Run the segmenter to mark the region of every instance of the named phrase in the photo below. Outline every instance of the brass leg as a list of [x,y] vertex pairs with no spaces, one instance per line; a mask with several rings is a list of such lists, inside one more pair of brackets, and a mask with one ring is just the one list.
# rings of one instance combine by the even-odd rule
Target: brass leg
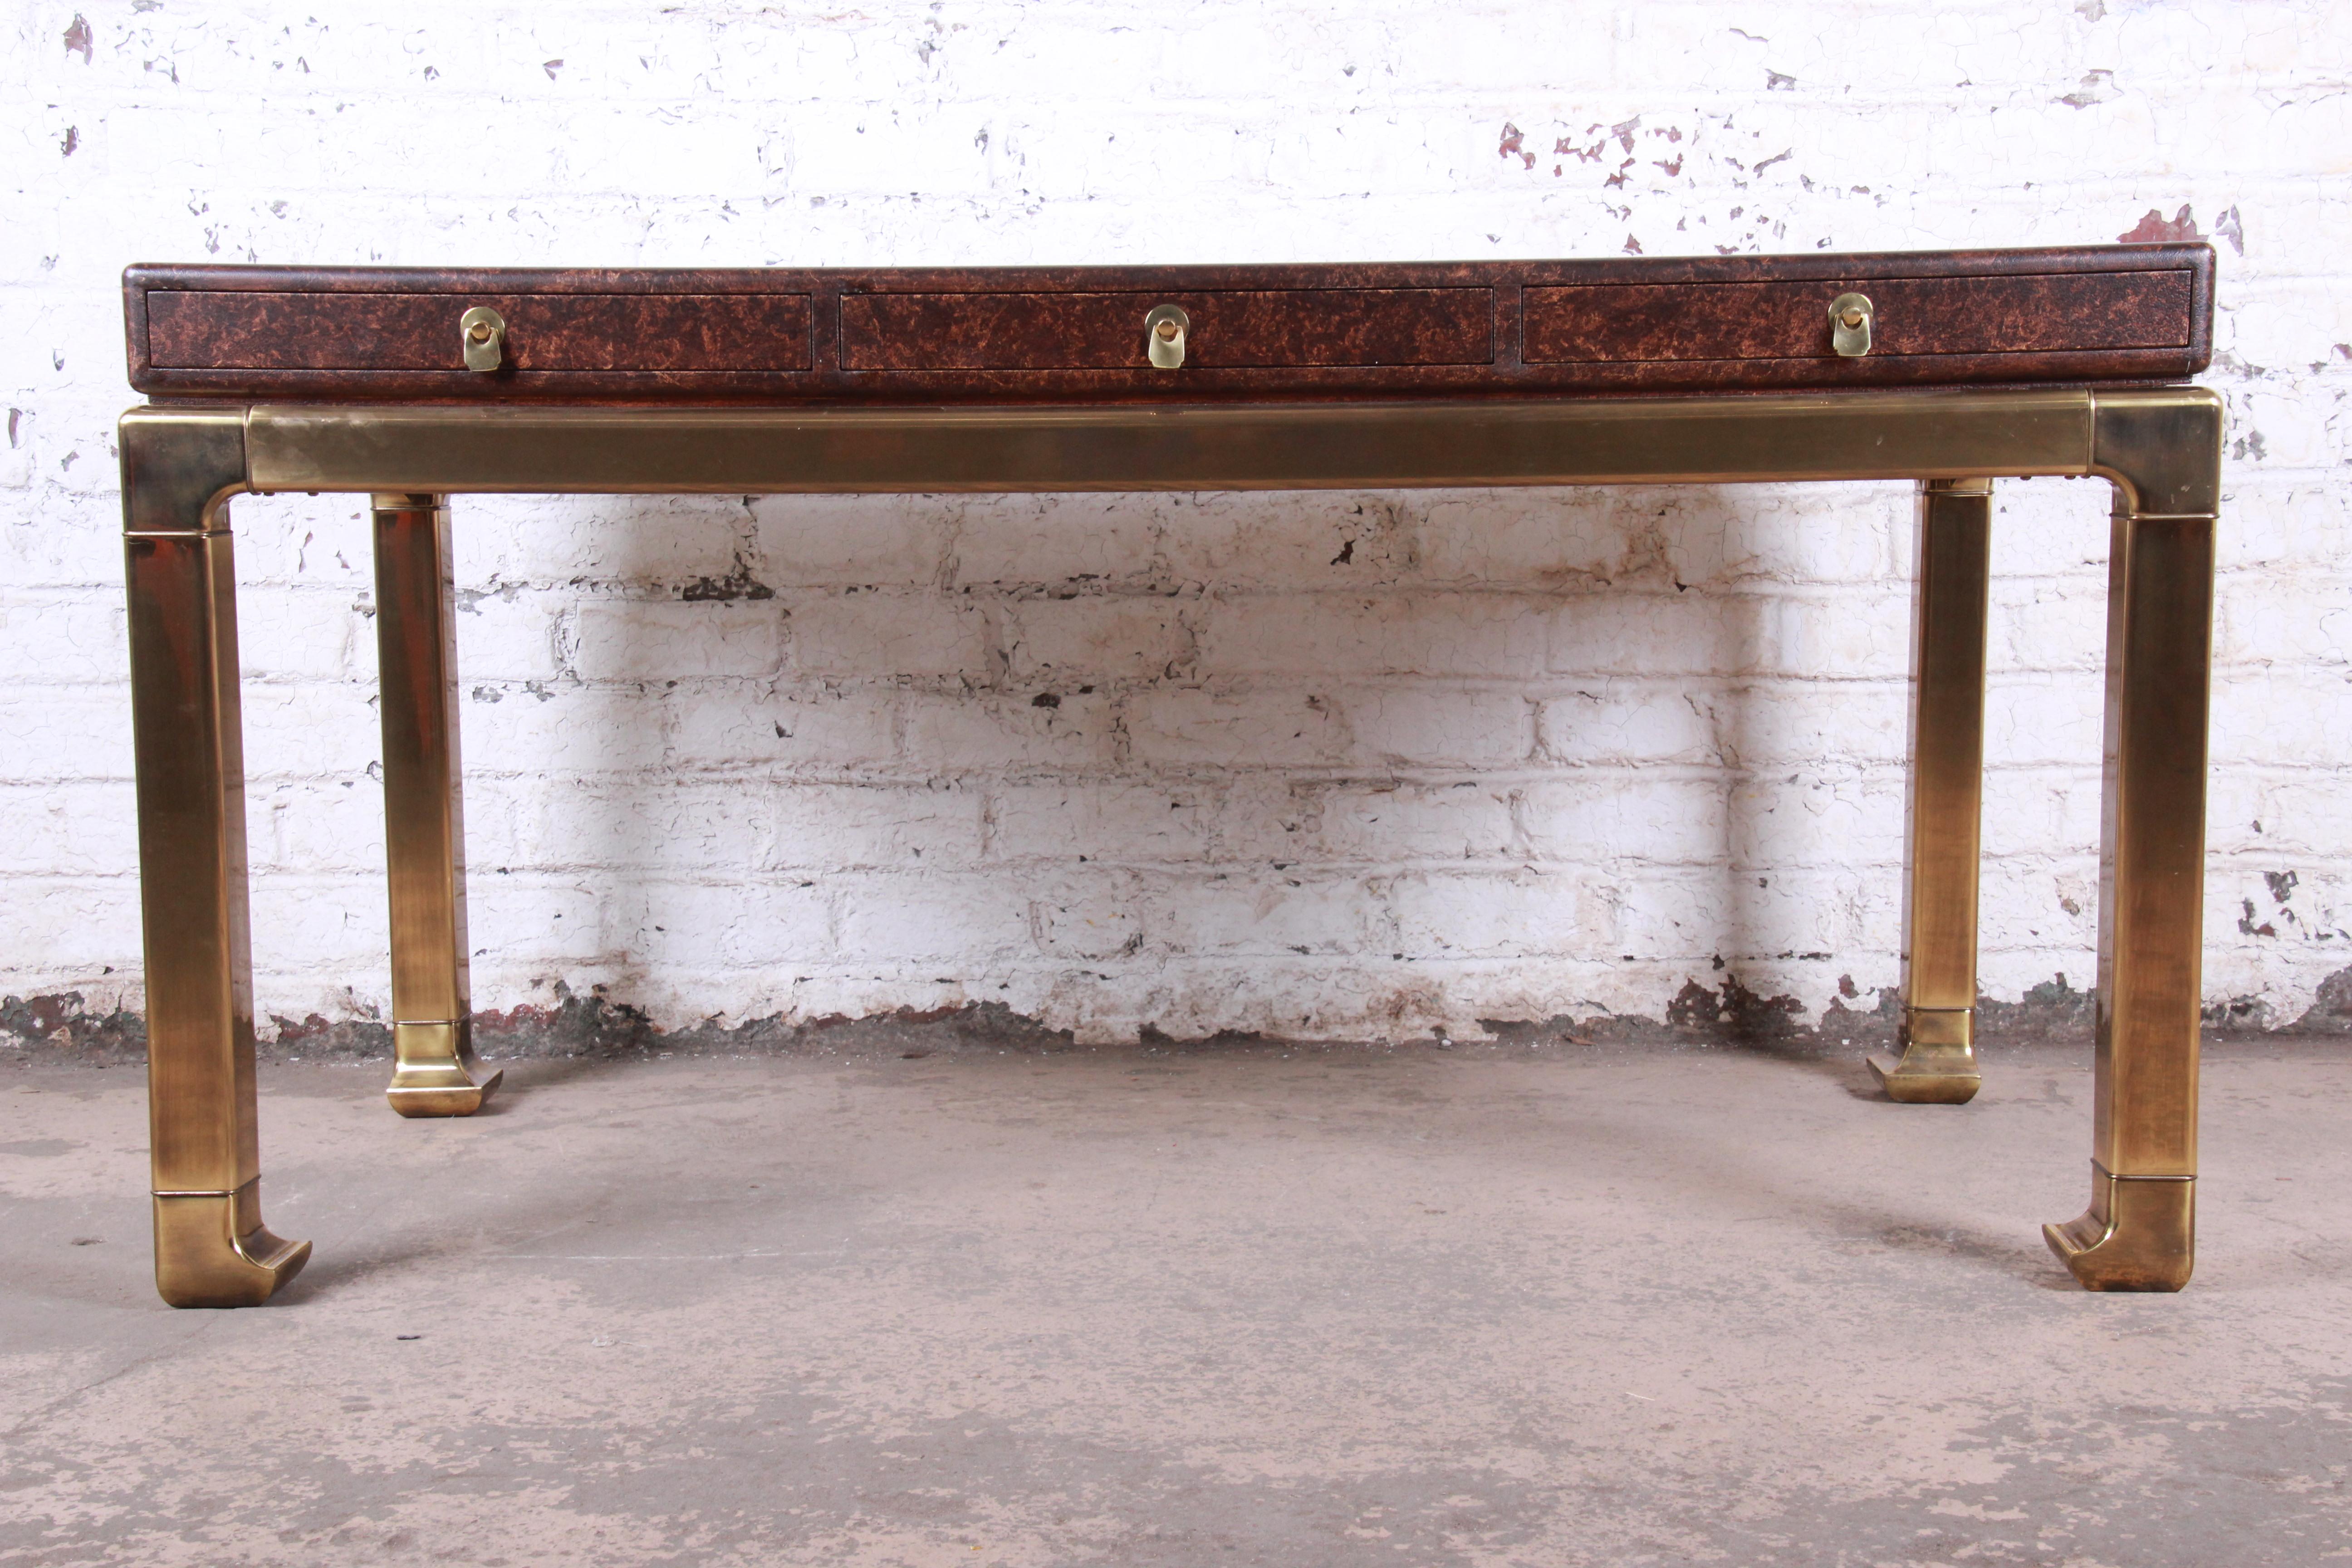
[[262,1225],[258,1199],[258,1152],[233,550],[224,498],[246,486],[242,413],[138,410],[122,419],[121,439],[147,1003],[155,1267],[159,1293],[174,1307],[259,1305],[303,1268],[311,1247],[275,1237]]
[[395,1071],[386,1097],[394,1110],[406,1117],[459,1116],[476,1112],[498,1087],[503,1074],[482,1069],[470,1047],[470,1010],[449,517],[445,497],[378,493],[373,501],[381,702],[388,853]]
[[2108,618],[2093,1194],[2089,1210],[2073,1221],[2043,1227],[2047,1242],[2084,1285],[2094,1289],[2175,1290],[2192,1270],[2209,673],[2221,418],[2219,400],[2201,389],[2097,395],[2093,463],[2116,484]]
[[1973,1047],[1986,634],[1991,480],[1930,480],[1921,485],[1917,519],[1910,722],[1911,771],[1907,795],[1901,1058],[1871,1058],[1870,1069],[1894,1100],[1916,1103],[1966,1103],[1981,1083]]

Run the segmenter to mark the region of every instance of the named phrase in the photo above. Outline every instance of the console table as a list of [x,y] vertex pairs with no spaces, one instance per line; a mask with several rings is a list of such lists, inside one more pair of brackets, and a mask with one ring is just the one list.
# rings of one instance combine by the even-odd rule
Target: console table
[[893,492],[1441,487],[1907,479],[1918,483],[1900,1055],[1872,1063],[1894,1100],[1963,1103],[1979,1087],[1973,1028],[1988,542],[1995,476],[2097,476],[2112,486],[2092,1196],[2085,1213],[2044,1233],[2078,1280],[2095,1289],[2179,1289],[2192,1269],[2207,712],[2221,405],[2186,380],[2209,362],[2214,259],[2201,244],[1893,255],[1369,266],[945,270],[520,271],[134,266],[124,277],[131,384],[152,398],[120,424],[148,1011],[156,1281],[174,1306],[257,1305],[302,1268],[310,1246],[273,1236],[261,1218],[230,496],[302,490],[373,496],[396,1065],[388,1097],[404,1116],[468,1114],[499,1083],[471,1052],[447,497],[457,492]]

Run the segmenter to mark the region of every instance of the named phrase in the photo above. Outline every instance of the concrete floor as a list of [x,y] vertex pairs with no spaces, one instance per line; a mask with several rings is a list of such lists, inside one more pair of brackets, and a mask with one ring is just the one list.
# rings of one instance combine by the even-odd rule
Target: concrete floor
[[2086,1198],[2087,1077],[2077,1053],[2009,1056],[1971,1108],[1898,1108],[1873,1098],[1857,1066],[1703,1051],[946,1051],[513,1067],[495,1115],[402,1123],[383,1108],[376,1067],[265,1066],[265,1200],[274,1228],[317,1243],[310,1272],[266,1310],[172,1312],[149,1285],[142,1081],[134,1070],[24,1069],[0,1081],[0,1563],[194,1563],[1493,1564],[2307,1564],[2352,1556],[2352,1051],[2341,1045],[2229,1047],[2209,1063],[2199,1279],[2179,1297],[2095,1297],[2074,1289],[2037,1234]]

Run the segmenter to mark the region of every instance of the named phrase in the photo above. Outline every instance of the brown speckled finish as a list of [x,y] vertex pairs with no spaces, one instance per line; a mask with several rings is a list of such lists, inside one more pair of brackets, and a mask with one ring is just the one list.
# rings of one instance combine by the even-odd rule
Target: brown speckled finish
[[[2191,326],[2189,274],[2176,270],[1969,279],[1874,280],[1864,286],[1874,310],[1872,356],[2025,354],[2187,348]],[[1525,356],[1530,363],[1685,362],[1715,360],[1817,360],[1830,354],[1826,307],[1835,293],[1818,283],[1625,284],[1527,289]]]
[[1495,358],[1495,292],[1492,289],[1204,290],[1177,289],[1153,293],[1001,292],[859,293],[844,296],[841,308],[843,366],[850,371],[1149,369],[1143,319],[1158,304],[1180,305],[1190,316],[1186,364],[1202,368],[1353,367],[1486,364]]
[[319,372],[362,365],[388,371],[465,372],[457,319],[468,305],[485,305],[499,312],[508,326],[504,358],[519,372],[616,372],[805,371],[809,365],[809,297],[804,294],[533,295],[512,293],[467,294],[461,302],[446,294],[180,290],[157,292],[149,300],[150,353],[156,368]]
[[[2202,243],[1997,251],[1447,263],[1150,268],[604,270],[133,266],[124,277],[131,383],[162,397],[617,403],[1207,402],[1276,398],[1417,398],[2186,379],[2210,361],[2213,256]],[[463,371],[455,323],[471,304],[497,308],[509,322],[506,365],[491,375]],[[1866,359],[1840,359],[1829,346],[1827,301],[1850,289],[1870,294],[1878,310],[1875,350]],[[1182,304],[1194,321],[1181,370],[1154,371],[1144,359],[1142,313],[1161,301]]]

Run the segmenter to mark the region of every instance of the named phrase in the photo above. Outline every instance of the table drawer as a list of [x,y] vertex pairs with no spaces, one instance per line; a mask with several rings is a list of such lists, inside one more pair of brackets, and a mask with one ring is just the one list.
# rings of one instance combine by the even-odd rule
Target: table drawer
[[157,289],[147,296],[149,354],[156,369],[464,373],[458,318],[471,306],[488,306],[506,321],[503,358],[517,373],[805,372],[811,363],[810,297],[803,293],[478,294]]
[[[1210,403],[1267,399],[1570,395],[2180,379],[2210,360],[2213,259],[2202,243],[1927,253],[1276,265],[867,268],[492,268],[131,266],[123,276],[131,383],[152,395],[316,400],[768,404],[1058,402]],[[1873,313],[1863,353],[1838,353],[1826,307],[1847,292],[1867,296]],[[478,306],[502,319],[467,364],[459,319]],[[1166,305],[1182,314],[1155,363],[1146,339],[1146,316]]]
[[1495,290],[1484,287],[1129,292],[995,291],[847,293],[841,300],[842,365],[849,372],[1147,370],[1146,313],[1161,303],[1181,306],[1190,317],[1185,363],[1202,369],[1485,365],[1495,360]]
[[2193,321],[2190,272],[2173,269],[1964,278],[1866,278],[1813,282],[1692,282],[1531,288],[1525,291],[1524,358],[1529,364],[1835,359],[1828,312],[1829,302],[1850,290],[1865,294],[1875,308],[1872,356],[2027,354],[2187,347]]

